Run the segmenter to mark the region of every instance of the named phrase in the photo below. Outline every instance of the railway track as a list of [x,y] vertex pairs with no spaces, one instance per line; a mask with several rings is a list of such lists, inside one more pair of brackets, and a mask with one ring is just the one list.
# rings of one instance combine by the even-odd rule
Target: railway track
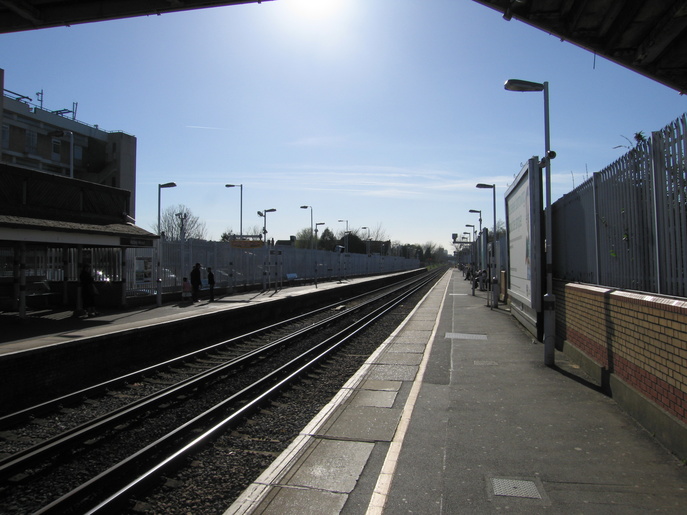
[[[435,281],[436,277],[428,274],[419,281],[406,282],[396,288],[375,292],[370,296],[349,299],[348,306],[337,304],[210,346],[199,352],[178,357],[118,379],[118,385],[125,381],[129,386],[103,397],[107,399],[116,398],[123,405],[17,451],[0,461],[0,503],[9,508],[6,513],[82,513],[117,512],[140,492],[229,430],[330,357],[349,341],[410,296]],[[81,389],[73,394],[0,419],[5,426],[80,396],[113,388],[114,382]],[[141,396],[131,390],[154,391]],[[32,499],[32,505],[26,505],[26,499]]]

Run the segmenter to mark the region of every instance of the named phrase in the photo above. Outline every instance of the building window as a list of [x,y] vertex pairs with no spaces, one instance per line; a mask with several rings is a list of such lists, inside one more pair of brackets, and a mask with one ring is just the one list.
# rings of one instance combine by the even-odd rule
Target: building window
[[9,138],[10,130],[9,125],[3,123],[2,128],[2,148],[9,148]]
[[58,139],[53,139],[52,142],[52,154],[51,159],[54,161],[60,161],[61,159],[61,141]]
[[26,130],[26,147],[25,152],[31,154],[37,154],[37,143],[38,141],[37,132],[32,130]]

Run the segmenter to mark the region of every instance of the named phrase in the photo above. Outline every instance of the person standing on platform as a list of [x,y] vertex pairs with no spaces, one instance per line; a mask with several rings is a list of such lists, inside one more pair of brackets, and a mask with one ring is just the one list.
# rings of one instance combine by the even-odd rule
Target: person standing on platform
[[212,271],[211,267],[207,267],[207,274],[209,290],[210,298],[209,302],[214,302],[214,289],[215,281],[214,274]]
[[88,264],[84,264],[79,278],[81,285],[83,308],[86,312],[86,316],[95,316],[98,314],[95,310],[95,298],[97,291],[94,279],[91,272],[91,266]]
[[200,263],[196,263],[190,274],[190,280],[192,288],[192,302],[199,302],[199,292],[201,285],[201,267]]

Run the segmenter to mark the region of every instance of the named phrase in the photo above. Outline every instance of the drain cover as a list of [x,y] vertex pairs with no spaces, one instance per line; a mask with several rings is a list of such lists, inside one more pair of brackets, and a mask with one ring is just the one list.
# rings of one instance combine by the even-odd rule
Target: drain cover
[[448,339],[458,339],[481,340],[487,340],[487,336],[483,334],[479,334],[457,333],[446,333],[445,338]]
[[533,481],[496,478],[492,478],[492,484],[494,492],[494,495],[526,498],[541,499],[542,497]]

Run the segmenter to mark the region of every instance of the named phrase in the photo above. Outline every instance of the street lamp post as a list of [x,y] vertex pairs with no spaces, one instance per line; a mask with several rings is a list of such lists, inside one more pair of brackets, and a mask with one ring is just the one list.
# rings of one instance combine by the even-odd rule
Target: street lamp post
[[349,226],[349,220],[339,219],[338,222],[346,222],[346,227],[344,237],[344,254],[346,254],[344,261],[344,280],[347,276],[346,270],[348,262],[347,257],[349,250],[348,244]]
[[481,233],[482,229],[482,212],[481,210],[471,209],[468,211],[471,213],[478,213],[479,215],[479,233]]
[[[325,223],[323,222],[317,222],[315,225],[315,244],[317,248],[318,234],[318,227],[321,225],[325,225]],[[315,285],[317,289],[317,274],[318,270],[317,261],[317,256],[315,252],[315,265],[314,263],[315,268],[314,273],[315,271]]]
[[186,226],[186,222],[188,218],[188,212],[175,213],[175,216],[179,219],[180,225],[180,231],[181,257],[180,262],[182,271],[186,270],[185,256],[186,246],[186,235],[185,230]]
[[467,224],[464,226],[472,228],[472,236],[470,241],[474,241],[475,237],[474,232],[475,234],[475,225],[473,224]]
[[264,221],[263,228],[263,234],[265,250],[265,256],[263,266],[263,290],[267,290],[267,277],[269,273],[269,247],[267,243],[267,213],[274,212],[277,210],[275,208],[271,208],[263,211],[257,211],[258,216],[263,217]]
[[240,230],[239,239],[243,239],[242,221],[243,203],[243,185],[241,184],[236,185],[234,184],[226,184],[225,187],[230,188],[232,188],[238,186],[240,189]]
[[338,222],[344,222],[346,223],[346,227],[344,237],[344,253],[348,253],[349,249],[348,248],[348,244],[349,224],[349,220],[339,219]]
[[314,261],[314,231],[313,214],[313,210],[312,206],[304,205],[299,207],[302,209],[310,209],[310,218],[311,223],[310,228],[311,228],[310,237],[311,257]]
[[157,264],[156,268],[157,272],[156,283],[157,288],[156,293],[156,302],[157,306],[162,306],[162,280],[161,273],[162,247],[161,215],[161,189],[166,188],[171,188],[177,186],[175,182],[169,182],[162,184],[158,184],[158,218],[157,222],[158,240]]
[[489,303],[490,308],[498,307],[497,300],[494,295],[495,277],[492,277],[492,273],[495,273],[495,269],[496,261],[495,257],[496,237],[496,188],[495,184],[488,184],[480,183],[475,186],[481,189],[493,189],[493,226],[492,258],[491,263],[488,264],[489,276],[491,283],[491,300]]
[[366,252],[367,256],[366,265],[366,275],[369,275],[369,263],[371,256],[371,248],[370,228],[366,226],[364,226],[360,228],[362,229],[366,229],[367,231],[366,244]]
[[544,319],[544,337],[545,365],[552,367],[555,363],[555,345],[556,341],[555,328],[555,297],[553,289],[552,271],[553,267],[552,234],[551,185],[551,161],[557,154],[550,149],[549,82],[538,83],[516,79],[509,79],[504,83],[504,88],[509,91],[524,92],[543,92],[544,100],[545,155],[542,162],[545,167],[545,180],[546,184],[545,197],[545,232],[546,292],[543,299]]

